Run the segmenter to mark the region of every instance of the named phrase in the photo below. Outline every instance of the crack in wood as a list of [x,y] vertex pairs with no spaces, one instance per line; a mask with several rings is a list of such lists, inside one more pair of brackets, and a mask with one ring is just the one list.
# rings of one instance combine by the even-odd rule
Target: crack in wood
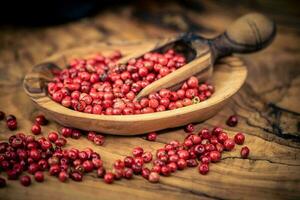
[[276,105],[272,103],[271,103],[267,106],[271,109],[270,114],[270,116],[274,116],[274,120],[271,124],[273,130],[272,131],[274,134],[280,137],[287,139],[292,139],[294,143],[295,142],[299,143],[300,141],[300,136],[291,133],[285,132],[284,131],[281,127],[280,125],[281,123],[280,119],[283,112],[287,112],[292,114],[295,115],[299,115],[299,113],[293,112],[293,113],[283,109]]
[[[228,200],[224,198],[221,198],[207,194],[203,192],[200,192],[183,188],[176,185],[168,184],[165,182],[160,182],[160,183],[156,185],[160,186],[158,188],[156,187],[151,188],[147,187],[147,184],[141,184],[139,185],[140,189],[159,191],[160,191],[163,189],[165,191],[175,192],[173,191],[179,192],[178,190],[183,193],[190,194],[200,197],[207,197],[211,199],[222,200]],[[135,177],[134,175],[135,180],[143,181],[147,181],[143,178],[135,175]],[[100,179],[94,174],[86,174],[86,176],[97,179]],[[179,179],[185,179],[185,178],[177,176],[176,177],[173,173],[173,176]],[[127,183],[126,186],[127,187],[128,187]]]
[[280,113],[284,112],[289,113],[293,115],[300,116],[300,113],[298,112],[292,111],[284,108],[280,108],[282,107],[275,105],[277,104],[272,103],[271,102],[268,106],[272,108],[274,111],[275,112],[282,112]]
[[[190,190],[186,189],[176,186],[170,184],[162,183],[165,185],[172,187],[174,187],[181,190],[182,191],[186,192],[184,193],[189,193],[194,194],[198,196],[202,196],[214,199],[221,200],[227,200],[226,198],[222,198],[215,196],[207,194],[206,193],[193,190]],[[174,176],[175,177],[182,179],[183,179],[182,177]]]
[[291,164],[279,162],[272,161],[268,159],[251,158],[248,157],[247,159],[244,159],[240,157],[232,156],[227,157],[221,158],[221,160],[234,159],[249,160],[256,162],[257,161],[265,161],[273,164],[277,164],[289,166],[293,167],[294,166],[300,166],[300,165],[295,164]]
[[[286,112],[291,114],[294,115],[299,115],[299,113],[294,112],[290,112],[287,110],[281,108],[273,103],[266,103],[259,95],[255,93],[251,86],[251,85],[246,83],[244,87],[243,87],[248,96],[254,98],[256,102],[260,102],[263,106],[263,109],[260,110],[253,105],[248,103],[244,98],[243,95],[239,95],[239,96],[243,102],[243,103],[247,105],[247,107],[252,109],[257,113],[258,113],[261,118],[265,119],[270,127],[270,129],[266,128],[269,126],[263,127],[259,126],[252,123],[247,119],[246,118],[246,123],[250,126],[252,126],[260,129],[264,131],[275,135],[282,138],[291,140],[292,142],[299,143],[300,141],[300,136],[296,135],[296,133],[292,133],[284,132],[284,131],[280,126],[280,117],[282,112]],[[235,105],[239,106],[242,108],[238,101],[234,100],[235,101]]]
[[[283,143],[276,140],[275,138],[271,139],[270,139],[266,137],[254,134],[248,133],[246,134],[250,134],[250,135],[258,137],[269,142],[275,142],[280,145],[284,145],[292,148],[299,149],[300,149],[300,147],[292,145],[288,143]],[[267,128],[259,126],[260,125],[256,125],[251,123],[247,120],[246,119],[246,123],[248,126],[260,129],[265,132],[273,135],[276,136],[273,131]],[[288,138],[287,138],[279,137],[285,139],[290,139]]]

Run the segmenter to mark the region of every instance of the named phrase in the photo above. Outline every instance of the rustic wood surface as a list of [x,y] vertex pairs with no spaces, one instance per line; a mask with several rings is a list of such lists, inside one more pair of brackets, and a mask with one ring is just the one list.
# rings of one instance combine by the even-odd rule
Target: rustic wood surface
[[[84,181],[80,183],[70,182],[61,184],[56,178],[47,176],[45,183],[39,184],[34,182],[30,188],[23,188],[18,182],[8,181],[8,187],[0,190],[0,199],[8,200],[13,199],[120,199],[255,199],[300,199],[300,106],[299,102],[300,92],[300,39],[299,16],[289,17],[293,12],[276,12],[279,8],[265,10],[279,23],[278,34],[272,46],[261,52],[242,57],[248,67],[249,73],[246,83],[240,91],[231,101],[228,106],[212,118],[203,123],[197,125],[197,131],[202,127],[211,127],[215,125],[222,125],[232,135],[238,131],[244,131],[247,136],[245,144],[251,148],[251,154],[248,160],[239,159],[239,146],[233,152],[224,153],[221,163],[212,164],[210,174],[201,177],[195,168],[175,173],[172,177],[163,177],[160,184],[150,184],[140,177],[136,177],[130,181],[125,180],[119,181],[112,185],[105,184],[93,174],[84,177]],[[31,28],[1,27],[0,34],[0,110],[17,115],[19,126],[17,131],[11,132],[7,129],[4,122],[0,122],[0,140],[6,139],[13,133],[20,131],[29,133],[32,122],[38,112],[24,92],[22,86],[23,77],[31,68],[35,64],[56,52],[77,46],[89,45],[98,42],[111,40],[118,41],[132,41],[151,38],[159,38],[176,33],[189,30],[203,33],[208,36],[213,36],[220,32],[239,15],[254,10],[240,5],[233,7],[208,2],[203,5],[190,5],[164,4],[160,5],[144,4],[122,8],[117,8],[112,12],[105,10],[93,17],[62,25],[49,27]],[[110,167],[113,160],[129,154],[132,148],[139,145],[148,150],[154,150],[172,139],[183,139],[186,135],[182,129],[173,129],[160,132],[157,142],[148,142],[140,136],[131,137],[107,136],[105,145],[101,147],[94,146],[84,138],[78,141],[69,139],[69,147],[75,146],[80,148],[91,147],[102,155],[106,167]],[[238,126],[231,129],[223,124],[230,114],[237,114],[240,120]],[[48,126],[43,128],[43,135],[52,130],[57,130],[59,126],[52,121]],[[266,8],[257,4],[256,10]]]

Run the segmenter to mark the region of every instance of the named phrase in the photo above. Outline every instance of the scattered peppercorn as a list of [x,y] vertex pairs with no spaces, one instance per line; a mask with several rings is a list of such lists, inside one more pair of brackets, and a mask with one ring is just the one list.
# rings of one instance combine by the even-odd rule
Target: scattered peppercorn
[[151,141],[155,141],[157,137],[157,133],[153,132],[149,133],[147,135],[147,140]]
[[248,158],[250,151],[248,147],[246,146],[242,148],[240,153],[242,158],[246,159],[247,158]]
[[[178,170],[183,170],[189,167],[198,167],[199,174],[206,175],[209,171],[209,165],[220,161],[224,149],[228,151],[234,150],[235,144],[243,144],[246,136],[242,133],[237,133],[233,139],[229,137],[227,133],[220,127],[214,127],[212,131],[206,128],[202,128],[198,134],[193,134],[194,130],[194,124],[189,124],[185,128],[189,133],[181,144],[178,140],[173,140],[163,146],[163,148],[157,149],[156,154],[146,151],[141,147],[135,147],[132,151],[133,156],[126,156],[123,160],[119,159],[115,161],[111,172],[106,172],[100,155],[89,148],[81,151],[75,148],[69,149],[63,149],[67,142],[66,138],[60,138],[57,132],[50,132],[47,137],[41,137],[36,139],[34,136],[22,133],[18,133],[9,137],[8,142],[0,142],[0,168],[5,171],[9,180],[19,180],[23,186],[29,186],[31,183],[31,178],[26,175],[22,175],[22,171],[26,171],[30,174],[34,175],[34,179],[38,182],[43,182],[44,178],[43,171],[49,171],[50,175],[55,176],[62,182],[67,181],[69,177],[73,180],[78,182],[82,181],[85,174],[96,170],[98,178],[104,178],[104,182],[109,184],[122,178],[131,179],[133,174],[142,176],[150,182],[155,183],[159,182],[160,175],[166,176],[170,176]],[[65,127],[61,129],[61,134],[66,137],[80,138],[83,131]],[[88,139],[101,146],[104,141],[104,136],[90,130],[87,134]],[[241,158],[247,159],[250,151],[246,145],[240,151]],[[36,134],[40,134],[40,126],[37,122],[32,128],[32,132]],[[152,132],[147,135],[147,140],[154,141],[157,137],[156,133]],[[6,186],[6,180],[0,177],[0,188]],[[8,121],[16,121],[16,119],[12,114],[6,117]],[[152,168],[145,167],[145,163],[152,163]],[[192,80],[188,83],[193,86],[195,80]]]
[[233,115],[231,116],[227,119],[226,124],[231,127],[235,127],[238,123],[238,119],[236,115]]

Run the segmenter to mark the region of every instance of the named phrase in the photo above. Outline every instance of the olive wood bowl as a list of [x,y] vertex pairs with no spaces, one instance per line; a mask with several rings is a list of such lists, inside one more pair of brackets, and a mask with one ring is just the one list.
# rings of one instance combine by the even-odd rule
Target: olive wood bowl
[[69,60],[76,57],[85,58],[92,54],[99,52],[105,55],[115,50],[121,50],[123,55],[127,56],[134,53],[136,49],[147,48],[153,44],[153,41],[116,44],[118,43],[100,43],[85,47],[74,48],[54,55],[50,57],[40,64],[34,66],[31,72],[26,75],[23,82],[24,90],[34,103],[48,118],[53,120],[64,126],[72,127],[88,131],[92,130],[103,133],[117,135],[136,135],[164,129],[182,126],[190,123],[203,121],[215,115],[241,87],[245,81],[247,74],[247,70],[244,64],[238,57],[232,56],[222,58],[217,61],[214,67],[214,72],[210,80],[215,87],[215,92],[210,98],[202,102],[181,108],[166,111],[147,114],[127,115],[99,115],[80,112],[67,108],[52,100],[47,93],[47,83],[53,79],[52,70],[62,67],[66,67]]

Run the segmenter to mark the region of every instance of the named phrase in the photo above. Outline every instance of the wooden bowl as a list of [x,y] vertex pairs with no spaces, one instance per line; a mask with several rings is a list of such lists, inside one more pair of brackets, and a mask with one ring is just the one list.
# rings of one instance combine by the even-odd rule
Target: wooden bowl
[[185,107],[173,110],[166,111],[148,114],[128,115],[101,115],[89,114],[72,110],[61,105],[53,101],[47,94],[47,82],[51,81],[53,76],[51,70],[59,67],[65,67],[68,60],[75,57],[84,57],[99,52],[106,54],[118,49],[122,51],[125,56],[132,53],[138,48],[145,48],[153,43],[150,41],[147,42],[127,43],[118,44],[104,43],[69,50],[52,56],[46,60],[41,64],[34,66],[31,72],[26,75],[23,83],[24,89],[27,94],[35,104],[48,118],[53,120],[64,126],[72,127],[84,130],[91,130],[104,133],[118,135],[135,135],[170,128],[181,126],[194,122],[198,122],[203,121],[213,116],[227,103],[231,96],[237,92],[243,84],[247,75],[247,69],[241,60],[237,57],[232,56],[224,58],[218,61],[214,68],[214,73],[211,81],[216,89],[212,97],[205,101]]

